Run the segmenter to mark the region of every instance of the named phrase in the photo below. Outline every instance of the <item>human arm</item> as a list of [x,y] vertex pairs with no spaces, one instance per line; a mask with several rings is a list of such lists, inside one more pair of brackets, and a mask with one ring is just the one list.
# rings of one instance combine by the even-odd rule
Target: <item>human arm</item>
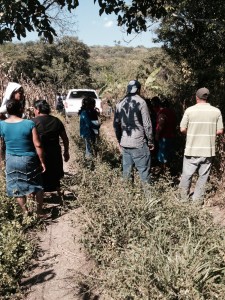
[[150,150],[153,150],[154,148],[153,134],[152,129],[152,124],[148,108],[146,102],[144,102],[142,106],[141,111],[143,126],[148,145]]
[[121,124],[120,115],[118,107],[117,106],[114,114],[114,119],[113,124],[114,130],[117,140],[120,146],[120,143],[122,135]]
[[64,150],[63,157],[64,155],[64,161],[66,162],[70,159],[69,150],[69,140],[67,134],[65,130],[64,130],[60,132],[60,136],[63,142]]
[[186,110],[181,121],[180,126],[180,132],[184,134],[187,134],[187,131],[189,120],[187,111]]
[[219,129],[221,130],[217,130],[216,134],[218,135],[222,135],[224,133],[224,129]]
[[34,146],[36,150],[36,152],[39,158],[42,168],[42,172],[45,172],[46,170],[45,162],[44,161],[44,152],[38,135],[36,127],[35,126],[32,130],[32,137]]
[[187,132],[187,128],[180,128],[180,132],[184,134],[188,133]]
[[216,134],[218,135],[222,135],[224,133],[224,129],[222,116],[220,112],[220,114],[217,122],[217,129]]

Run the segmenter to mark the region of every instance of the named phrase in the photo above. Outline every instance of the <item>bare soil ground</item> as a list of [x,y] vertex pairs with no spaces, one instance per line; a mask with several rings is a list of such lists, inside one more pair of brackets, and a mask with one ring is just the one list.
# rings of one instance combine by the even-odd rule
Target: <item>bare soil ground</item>
[[[26,300],[70,300],[87,299],[91,300],[91,296],[87,298],[87,294],[78,287],[76,280],[77,274],[83,274],[88,275],[94,264],[88,259],[80,242],[80,239],[82,235],[82,227],[79,221],[79,215],[82,214],[82,208],[77,208],[64,212],[58,201],[58,197],[54,194],[45,198],[45,209],[52,212],[52,218],[45,221],[44,225],[45,229],[37,233],[39,242],[38,258],[33,261],[31,270],[27,271],[23,280],[22,285],[26,291]],[[70,193],[66,193],[64,198],[68,201],[74,196]],[[64,164],[64,170],[68,173],[70,162]]]

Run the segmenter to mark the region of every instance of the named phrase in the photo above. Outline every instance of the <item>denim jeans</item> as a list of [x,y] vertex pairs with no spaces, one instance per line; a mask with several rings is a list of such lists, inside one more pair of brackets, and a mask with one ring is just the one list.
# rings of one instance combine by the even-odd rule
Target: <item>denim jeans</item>
[[123,177],[127,179],[131,179],[132,175],[134,165],[137,169],[139,174],[142,181],[143,182],[150,183],[150,174],[151,158],[150,151],[146,143],[145,143],[139,148],[129,148],[123,147]]
[[194,173],[198,170],[198,174],[199,176],[195,187],[194,192],[192,197],[193,201],[201,201],[203,197],[205,189],[205,185],[209,176],[210,171],[212,162],[212,157],[200,157],[184,156],[183,163],[183,169],[180,183],[179,188],[180,186],[181,196],[183,200],[184,200],[188,198],[192,181],[192,177]]
[[93,155],[94,146],[95,142],[95,137],[93,136],[94,137],[85,138],[85,157],[87,158],[91,158]]

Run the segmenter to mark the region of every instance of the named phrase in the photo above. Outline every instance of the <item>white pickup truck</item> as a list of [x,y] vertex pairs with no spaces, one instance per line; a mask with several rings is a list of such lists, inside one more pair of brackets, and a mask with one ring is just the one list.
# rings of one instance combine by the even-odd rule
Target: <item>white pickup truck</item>
[[81,107],[83,98],[88,97],[94,98],[96,101],[96,106],[100,111],[101,114],[102,110],[102,102],[98,95],[96,91],[92,89],[70,89],[64,101],[63,100],[65,111],[66,116],[69,116],[76,115],[79,111]]

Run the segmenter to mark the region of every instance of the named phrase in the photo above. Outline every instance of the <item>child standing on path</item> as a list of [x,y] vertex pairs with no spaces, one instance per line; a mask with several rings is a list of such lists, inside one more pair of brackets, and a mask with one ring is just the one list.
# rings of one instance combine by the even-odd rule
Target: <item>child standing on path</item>
[[86,149],[85,152],[85,156],[86,158],[90,158],[93,156],[94,152],[93,150],[96,142],[96,135],[94,131],[95,130],[99,131],[100,124],[95,124],[95,122],[92,122],[91,115],[91,113],[90,113],[93,109],[93,99],[95,103],[95,101],[93,98],[87,97],[82,100],[82,105],[80,110],[78,114],[79,114],[80,118],[80,135],[85,141],[85,145]]
[[[100,112],[98,108],[96,108],[96,100],[94,98],[90,98],[90,109],[88,110],[88,114],[92,123],[95,125],[99,125],[100,128],[100,122],[99,120]],[[99,136],[99,128],[97,129],[92,129],[94,132],[96,136],[97,139]]]

